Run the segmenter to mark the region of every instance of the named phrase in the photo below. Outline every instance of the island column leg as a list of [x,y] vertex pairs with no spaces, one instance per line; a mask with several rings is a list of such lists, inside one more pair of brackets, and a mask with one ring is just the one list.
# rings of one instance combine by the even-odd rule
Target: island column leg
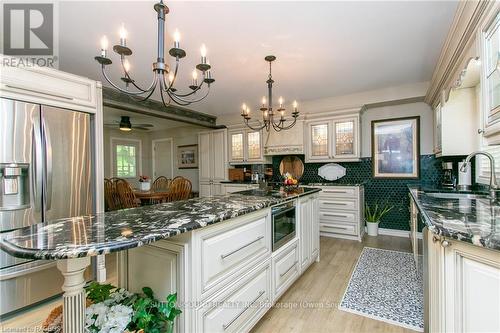
[[79,258],[60,260],[57,261],[57,266],[63,275],[64,277],[64,283],[62,289],[64,291],[63,298],[63,332],[80,333],[84,333],[85,329],[85,309],[86,307],[85,292],[83,288],[85,284],[84,273],[86,267],[90,265],[90,257],[82,257],[84,258]]

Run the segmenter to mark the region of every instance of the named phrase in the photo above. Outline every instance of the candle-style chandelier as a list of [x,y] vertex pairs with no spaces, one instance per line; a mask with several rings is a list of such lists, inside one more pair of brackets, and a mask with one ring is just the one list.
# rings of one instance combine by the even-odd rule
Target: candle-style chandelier
[[257,120],[257,126],[252,126],[248,123],[251,119],[250,110],[246,104],[243,104],[241,114],[244,120],[246,126],[253,130],[257,131],[265,128],[267,132],[272,128],[278,132],[282,130],[286,130],[292,128],[295,124],[299,113],[297,107],[298,106],[296,101],[293,102],[293,112],[291,113],[293,120],[290,124],[285,124],[287,120],[285,117],[284,101],[282,97],[279,98],[279,106],[276,111],[279,112],[279,119],[275,121],[274,116],[278,116],[273,109],[272,102],[272,86],[274,82],[272,78],[272,62],[276,60],[276,56],[270,55],[265,57],[265,61],[269,62],[269,72],[268,79],[266,82],[268,86],[268,90],[267,107],[266,104],[266,97],[262,97],[262,103],[260,110],[262,113],[262,121]]
[[[132,96],[140,97],[140,102],[149,99],[158,86],[163,104],[166,106],[172,101],[179,105],[185,106],[202,100],[207,97],[210,89],[210,85],[215,81],[212,76],[210,71],[211,67],[206,57],[207,51],[204,43],[201,48],[201,61],[192,72],[192,83],[189,87],[191,91],[183,93],[178,92],[174,85],[177,78],[180,59],[186,57],[186,52],[180,48],[180,35],[177,29],[174,34],[174,46],[169,50],[169,54],[175,59],[175,69],[172,71],[166,63],[164,58],[165,36],[165,16],[169,13],[169,9],[162,0],[154,5],[154,9],[157,13],[158,26],[157,45],[157,60],[152,64],[153,74],[153,79],[148,88],[144,89],[139,86],[132,78],[130,74],[130,63],[126,57],[132,55],[132,50],[127,47],[127,33],[123,25],[120,30],[120,45],[113,45],[113,51],[119,55],[123,73],[121,79],[125,84],[125,88],[120,87],[111,81],[106,72],[106,66],[112,64],[112,60],[107,57],[108,39],[104,35],[101,40],[101,55],[94,58],[101,66],[103,76],[114,88],[125,94]],[[204,94],[200,95],[195,95],[198,91],[202,90],[205,83],[207,87]],[[198,69],[202,75],[201,81],[198,83]],[[130,85],[136,89],[129,91]],[[165,94],[168,95],[168,102],[166,99]]]

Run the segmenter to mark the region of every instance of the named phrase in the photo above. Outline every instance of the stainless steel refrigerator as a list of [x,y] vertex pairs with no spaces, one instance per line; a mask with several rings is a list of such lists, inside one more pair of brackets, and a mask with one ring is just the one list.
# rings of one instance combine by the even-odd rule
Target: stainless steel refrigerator
[[[93,213],[92,148],[91,122],[89,114],[7,99],[0,99],[0,237],[5,237],[6,232],[37,223],[67,217],[89,214]],[[63,280],[53,261],[17,259],[0,250],[0,315],[2,316],[60,293]],[[50,237],[43,240],[50,247]]]

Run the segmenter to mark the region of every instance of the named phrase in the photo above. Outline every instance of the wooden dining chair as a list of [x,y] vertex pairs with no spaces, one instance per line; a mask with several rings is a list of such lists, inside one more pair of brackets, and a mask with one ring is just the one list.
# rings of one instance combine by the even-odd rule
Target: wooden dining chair
[[155,191],[169,191],[172,180],[164,176],[159,176],[159,177],[155,179],[152,185],[152,190]]
[[189,199],[191,193],[192,187],[192,186],[191,182],[187,179],[183,177],[175,177],[172,181],[172,183],[170,189],[170,193],[169,197],[170,201],[174,201],[185,200]]
[[115,183],[116,185],[116,189],[118,193],[120,200],[121,208],[129,208],[138,207],[140,204],[140,202],[136,197],[130,185],[126,180],[122,179],[118,179]]
[[106,211],[110,211],[119,209],[121,208],[120,199],[116,189],[116,180],[119,178],[113,178],[109,179],[105,178],[104,181],[104,191],[105,197]]

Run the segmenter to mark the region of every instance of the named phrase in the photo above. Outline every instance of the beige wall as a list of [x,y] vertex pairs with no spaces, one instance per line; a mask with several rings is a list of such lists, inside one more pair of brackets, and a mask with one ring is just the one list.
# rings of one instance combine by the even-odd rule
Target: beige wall
[[415,103],[373,108],[366,110],[361,117],[361,143],[361,157],[371,157],[371,121],[374,120],[394,118],[420,116],[420,154],[433,154],[433,113],[429,105],[423,102]]
[[[193,191],[198,191],[198,169],[178,169],[177,162],[177,146],[193,144],[197,144],[197,133],[203,129],[202,127],[192,126],[185,126],[149,132],[136,130],[137,131],[124,132],[117,129],[104,128],[104,174],[107,178],[112,177],[112,163],[111,138],[141,140],[141,174],[144,175],[152,176],[152,140],[158,139],[169,138],[173,138],[173,144],[174,168],[173,172],[174,176],[182,176],[189,179],[192,183],[193,187]],[[131,183],[137,184],[137,180]]]

